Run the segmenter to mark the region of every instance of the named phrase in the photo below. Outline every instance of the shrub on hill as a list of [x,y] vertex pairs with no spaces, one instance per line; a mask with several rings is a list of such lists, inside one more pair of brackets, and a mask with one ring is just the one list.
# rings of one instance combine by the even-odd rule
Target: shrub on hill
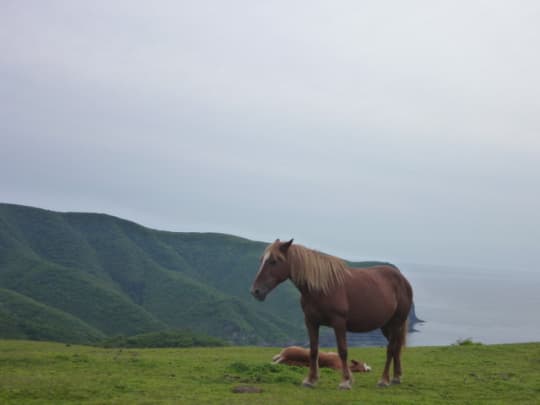
[[105,339],[98,345],[107,348],[169,348],[192,347],[214,347],[227,346],[228,343],[220,339],[202,334],[193,332],[186,330],[171,330],[165,331],[148,333],[132,336],[117,336]]

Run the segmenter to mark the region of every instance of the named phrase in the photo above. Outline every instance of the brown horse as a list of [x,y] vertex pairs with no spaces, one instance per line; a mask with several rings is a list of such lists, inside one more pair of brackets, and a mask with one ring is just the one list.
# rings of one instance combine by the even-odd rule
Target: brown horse
[[[290,346],[285,348],[278,354],[272,358],[274,364],[284,364],[294,366],[301,366],[309,367],[310,363],[310,350],[296,346]],[[333,352],[319,352],[319,357],[318,359],[319,367],[325,367],[337,370],[342,369],[342,363],[338,354]],[[365,363],[354,360],[350,361],[349,368],[351,372],[367,372],[371,371],[371,367]]]
[[[387,387],[391,383],[399,383],[402,375],[401,360],[401,350],[406,340],[408,315],[412,304],[412,289],[409,283],[396,267],[383,265],[364,269],[351,269],[341,259],[312,250],[296,244],[292,245],[293,240],[281,243],[278,239],[266,248],[262,257],[260,267],[251,289],[252,295],[259,300],[264,300],[268,293],[285,280],[290,279],[301,293],[301,303],[310,340],[310,372],[303,382],[303,386],[314,387],[319,377],[318,363],[319,327],[323,325],[332,327],[335,333],[339,356],[342,364],[342,381],[338,388],[350,389],[352,385],[352,375],[347,364],[347,352],[346,331],[357,332],[365,332],[380,328],[388,341],[385,367],[378,385]],[[394,373],[392,381],[389,375],[390,365],[393,360]]]

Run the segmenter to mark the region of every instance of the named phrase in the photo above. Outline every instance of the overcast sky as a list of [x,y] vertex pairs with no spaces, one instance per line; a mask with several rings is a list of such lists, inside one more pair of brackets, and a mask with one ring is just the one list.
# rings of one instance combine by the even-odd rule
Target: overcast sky
[[299,243],[350,259],[372,258],[406,262],[505,267],[538,268],[540,247],[540,7],[539,1],[169,1],[0,1],[0,201],[64,211],[104,212],[163,230],[224,232],[262,241],[294,237]]

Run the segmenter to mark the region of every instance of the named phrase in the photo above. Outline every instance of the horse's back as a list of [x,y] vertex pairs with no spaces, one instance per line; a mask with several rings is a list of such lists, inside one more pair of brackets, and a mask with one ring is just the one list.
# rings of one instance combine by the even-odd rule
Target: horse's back
[[412,304],[412,288],[409,282],[397,267],[390,265],[379,265],[371,267],[356,269],[351,269],[352,283],[355,284],[357,283],[361,286],[365,286],[366,284],[377,292],[384,295],[389,294],[402,298],[406,301],[410,301]]

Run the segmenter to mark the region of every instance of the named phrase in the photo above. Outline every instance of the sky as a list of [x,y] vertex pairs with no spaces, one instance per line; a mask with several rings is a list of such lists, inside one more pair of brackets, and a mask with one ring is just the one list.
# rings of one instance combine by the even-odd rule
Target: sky
[[539,270],[540,235],[540,3],[536,1],[233,1],[0,1],[0,201],[63,211],[102,212],[128,219],[149,227],[172,231],[221,232],[263,241],[294,238],[299,243],[352,260],[377,259],[401,262],[477,266],[501,269],[512,267]]

